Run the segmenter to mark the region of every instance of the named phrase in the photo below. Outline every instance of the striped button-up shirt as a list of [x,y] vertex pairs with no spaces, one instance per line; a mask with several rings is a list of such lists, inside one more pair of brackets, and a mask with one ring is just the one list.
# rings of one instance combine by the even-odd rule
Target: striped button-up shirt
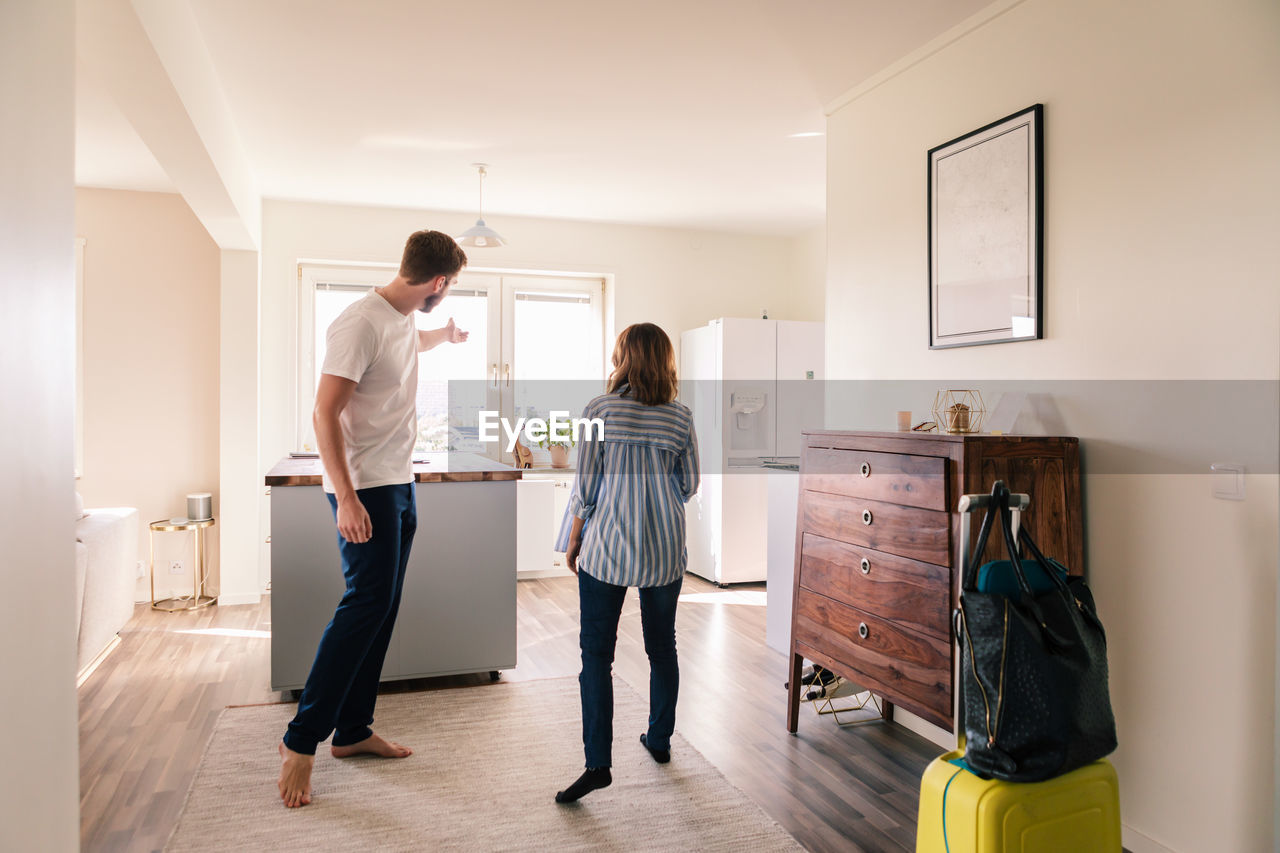
[[[687,563],[684,504],[696,493],[700,482],[697,445],[690,409],[677,402],[652,407],[628,398],[625,386],[620,392],[603,395],[592,400],[583,411],[582,418],[600,418],[604,425],[604,439],[579,442],[575,483],[557,541],[556,551],[567,551],[574,516],[584,519],[581,550],[577,559],[577,569],[603,582],[621,586],[652,587],[667,585],[682,577]],[[595,439],[594,429],[584,433]]]

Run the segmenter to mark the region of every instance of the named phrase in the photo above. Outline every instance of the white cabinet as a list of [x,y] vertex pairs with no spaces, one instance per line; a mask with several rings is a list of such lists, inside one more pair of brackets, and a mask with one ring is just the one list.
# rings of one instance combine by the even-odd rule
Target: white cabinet
[[573,483],[574,472],[566,469],[526,469],[517,485],[517,576],[526,578],[564,575],[569,573],[564,561],[564,555],[553,551],[556,536],[565,512]]
[[[559,474],[553,478],[554,492],[553,490],[554,510],[552,517],[552,536],[553,540],[558,533],[569,504],[569,500],[574,481],[574,474]],[[564,553],[552,552],[553,564],[556,570],[556,574],[564,574],[568,572]]]
[[799,490],[799,470],[770,470],[767,479],[768,520],[767,524],[766,645],[785,654],[790,652],[792,603],[794,582],[795,552]]
[[549,480],[523,479],[517,482],[516,540],[517,544],[516,572],[518,576],[548,570],[553,544],[552,522],[554,502],[554,484]]

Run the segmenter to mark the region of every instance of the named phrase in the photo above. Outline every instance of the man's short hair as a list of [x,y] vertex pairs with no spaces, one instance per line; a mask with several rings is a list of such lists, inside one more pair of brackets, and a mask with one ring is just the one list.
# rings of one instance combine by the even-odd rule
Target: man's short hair
[[399,273],[409,284],[417,284],[429,281],[441,275],[451,277],[460,273],[467,263],[466,254],[451,236],[435,230],[414,232],[406,242]]

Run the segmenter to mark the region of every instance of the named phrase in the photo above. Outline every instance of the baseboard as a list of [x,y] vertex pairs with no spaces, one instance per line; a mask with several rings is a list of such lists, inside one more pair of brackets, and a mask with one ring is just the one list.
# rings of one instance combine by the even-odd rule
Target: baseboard
[[1176,853],[1172,849],[1149,837],[1122,821],[1122,843],[1125,849],[1133,853]]
[[115,649],[120,644],[121,638],[117,633],[98,655],[78,673],[76,684],[77,688],[84,684],[87,680],[100,665]]
[[219,594],[217,604],[223,606],[230,606],[260,603],[262,597],[260,593],[244,593],[240,594]]
[[516,574],[518,580],[558,577],[565,577],[573,574],[566,568],[556,568],[554,569],[540,570],[518,571]]
[[957,739],[955,735],[895,705],[893,712],[893,718],[894,722],[922,737],[934,743],[944,750],[949,751],[956,749]]

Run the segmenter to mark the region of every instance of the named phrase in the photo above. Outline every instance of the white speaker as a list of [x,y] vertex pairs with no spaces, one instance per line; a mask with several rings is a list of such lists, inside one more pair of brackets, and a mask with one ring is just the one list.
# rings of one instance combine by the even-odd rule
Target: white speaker
[[208,492],[192,493],[187,495],[187,517],[195,522],[212,519],[212,494]]

